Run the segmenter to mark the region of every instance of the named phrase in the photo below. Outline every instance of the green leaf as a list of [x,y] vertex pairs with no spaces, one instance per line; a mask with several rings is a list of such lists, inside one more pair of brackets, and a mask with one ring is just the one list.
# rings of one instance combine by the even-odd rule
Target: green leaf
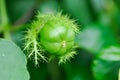
[[71,13],[69,14],[73,16],[72,17],[76,18],[76,20],[81,24],[79,25],[84,25],[89,24],[92,20],[92,18],[90,14],[89,7],[87,4],[88,4],[87,1],[83,0],[61,0],[61,6],[66,12]]
[[97,80],[119,80],[117,79],[118,77],[118,72],[120,65],[120,48],[116,46],[110,46],[107,48],[103,48],[105,49],[101,50],[100,54],[98,54],[96,59],[94,60],[93,65],[93,73],[96,79]]
[[118,80],[118,71],[120,66],[120,62],[112,62],[98,59],[95,59],[93,63],[92,69],[94,77],[95,77],[95,80]]
[[47,13],[57,13],[60,8],[60,7],[57,1],[55,0],[49,0],[44,2],[38,6],[38,9],[40,12],[45,14],[45,13],[49,14]]
[[108,61],[120,61],[120,47],[112,46],[109,47],[104,49],[103,49],[99,55],[98,56],[100,59]]
[[19,47],[17,46],[12,42],[4,39],[0,39],[0,79],[3,80],[29,80],[29,74],[28,74],[26,66],[27,62],[25,58],[25,56]]
[[99,53],[97,52],[101,51],[101,49],[107,46],[116,44],[115,38],[114,37],[111,31],[110,32],[110,28],[102,25],[98,23],[93,23],[95,24],[91,24],[87,26],[85,26],[85,28],[80,32],[81,33],[77,35],[76,38],[76,44],[77,44],[81,47],[89,51],[95,53]]
[[101,47],[103,45],[103,41],[101,39],[101,34],[102,34],[99,29],[92,27],[88,27],[86,28],[82,31],[81,32],[78,36],[77,34],[76,43],[77,44],[81,47],[91,52],[97,52]]

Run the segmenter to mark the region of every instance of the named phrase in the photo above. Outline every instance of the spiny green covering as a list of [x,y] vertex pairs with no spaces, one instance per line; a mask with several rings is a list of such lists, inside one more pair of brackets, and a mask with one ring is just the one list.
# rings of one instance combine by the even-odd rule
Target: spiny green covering
[[[34,58],[35,64],[38,64],[38,60],[42,59],[44,61],[48,62],[49,59],[50,61],[50,57],[53,56],[58,57],[59,59],[59,63],[65,62],[65,61],[70,59],[75,54],[77,53],[75,52],[73,46],[74,48],[74,42],[75,34],[78,30],[77,26],[73,20],[70,20],[68,16],[66,15],[62,15],[61,13],[53,14],[42,14],[38,13],[35,20],[33,22],[30,26],[30,28],[27,32],[26,38],[24,39],[26,39],[25,50],[26,50],[28,54],[28,58],[30,58],[32,55]],[[52,51],[50,50],[54,50],[58,47],[55,48],[54,44],[57,44],[54,42],[53,44],[51,43],[51,39],[55,40],[55,37],[56,39],[57,37],[56,42],[59,42],[58,36],[62,37],[63,40],[65,39],[65,37],[67,41],[67,35],[69,35],[69,39],[68,37],[69,40],[71,36],[72,42],[71,41],[72,45],[71,44],[70,49],[66,49],[68,48],[62,50],[61,48],[57,51]],[[60,26],[62,26],[62,28],[65,28],[65,30],[60,30],[62,31],[66,31],[63,36],[62,32],[60,32],[59,32],[61,27]],[[55,34],[59,34],[56,36],[51,38],[49,39],[49,38],[50,37],[54,35],[50,35],[49,34],[53,33],[54,30],[54,33]],[[50,53],[49,57],[45,56],[45,53]],[[45,43],[42,43],[46,40],[45,39],[44,37],[45,37],[50,40],[46,41]],[[49,41],[50,46],[47,44]],[[65,46],[68,44],[66,41]],[[70,36],[69,34],[71,33],[72,35]],[[63,42],[63,46],[64,44],[64,40]],[[57,31],[55,31],[56,28]],[[47,34],[48,36],[48,38],[47,38]],[[57,29],[58,27],[58,31]],[[57,46],[59,47],[61,46]],[[64,54],[61,54],[62,53]],[[59,54],[61,55],[58,55]]]

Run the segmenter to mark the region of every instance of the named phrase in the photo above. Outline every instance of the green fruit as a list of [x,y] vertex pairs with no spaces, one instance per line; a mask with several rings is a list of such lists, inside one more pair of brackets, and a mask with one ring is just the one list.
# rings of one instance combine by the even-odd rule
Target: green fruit
[[[74,44],[75,34],[78,30],[77,26],[74,22],[74,21],[69,19],[68,16],[64,15],[60,14],[62,13],[58,13],[56,14],[38,14],[36,20],[31,24],[31,28],[28,31],[27,36],[26,34],[26,39],[25,50],[27,51],[28,55],[28,57],[34,56],[35,64],[38,64],[38,60],[41,59],[42,59],[47,62],[48,60],[46,59],[50,59],[49,60],[53,57],[57,57],[59,59],[59,63],[66,62],[66,60],[68,60],[72,57],[73,57],[74,53],[75,55],[76,53],[74,50],[76,46]],[[46,53],[50,55],[46,56],[43,54],[47,54]]]
[[73,29],[74,28],[72,28],[68,26],[63,25],[60,23],[57,24],[55,23],[59,21],[54,21],[56,22],[53,22],[46,24],[45,25],[41,30],[40,35],[40,39],[41,43],[48,52],[52,54],[58,55],[62,55],[64,54],[71,49],[74,44],[75,33]]

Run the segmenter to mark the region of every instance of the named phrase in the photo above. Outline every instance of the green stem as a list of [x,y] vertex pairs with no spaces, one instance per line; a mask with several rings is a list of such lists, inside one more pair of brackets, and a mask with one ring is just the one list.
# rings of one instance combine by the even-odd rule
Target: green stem
[[119,68],[118,79],[119,80],[120,80],[120,70]]
[[10,29],[8,25],[5,26],[7,27],[5,27],[3,32],[5,40],[6,39],[7,39],[11,40],[10,33]]
[[1,16],[0,14],[1,20],[1,24],[4,25],[8,24],[9,23],[7,13],[6,9],[6,5],[5,0],[0,0],[0,12]]
[[5,0],[0,0],[0,22],[1,20],[0,25],[0,32],[3,32],[4,36],[4,38],[10,39],[9,30],[9,21],[7,13]]

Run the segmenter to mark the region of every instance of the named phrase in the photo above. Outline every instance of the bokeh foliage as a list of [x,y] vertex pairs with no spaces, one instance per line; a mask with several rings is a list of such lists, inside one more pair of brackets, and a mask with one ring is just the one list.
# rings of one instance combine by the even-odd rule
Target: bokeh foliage
[[[61,10],[63,14],[65,14],[69,15],[71,19],[74,19],[79,26],[80,31],[77,35],[76,33],[75,43],[80,47],[76,49],[77,53],[74,58],[64,64],[58,65],[57,62],[59,61],[54,60],[49,63],[43,62],[41,61],[39,66],[35,66],[31,59],[28,60],[28,62],[27,66],[30,76],[30,80],[118,80],[118,75],[120,64],[120,11],[120,1],[118,0],[5,0],[6,8],[6,10],[3,10],[2,5],[4,0],[1,0],[0,3],[0,32],[0,37],[8,39],[8,37],[22,49],[23,49],[25,32],[29,27],[25,25],[28,24],[34,19],[34,17],[38,11],[44,14],[49,13],[56,13]],[[0,47],[0,55],[2,49]],[[18,63],[17,59],[14,63]],[[7,41],[5,44],[9,44]],[[0,43],[4,43],[3,42],[0,41]],[[0,63],[1,65],[5,63]],[[7,12],[7,14],[3,13]],[[17,54],[21,54],[21,52],[19,53]],[[16,60],[16,57],[14,56]],[[23,74],[23,72],[20,73]],[[15,53],[14,51],[13,54]],[[23,63],[24,65],[24,60]],[[17,73],[12,73],[15,74]]]

